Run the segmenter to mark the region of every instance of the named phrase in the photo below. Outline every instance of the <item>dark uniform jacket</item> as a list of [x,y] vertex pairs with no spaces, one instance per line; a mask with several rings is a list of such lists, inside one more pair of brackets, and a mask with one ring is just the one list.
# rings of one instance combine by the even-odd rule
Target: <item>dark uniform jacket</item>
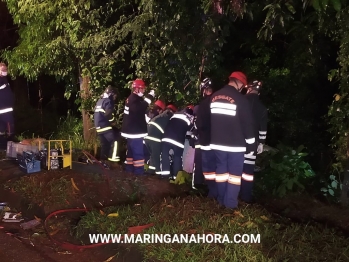
[[193,116],[187,114],[182,112],[183,113],[175,113],[171,118],[164,131],[164,135],[162,141],[170,143],[182,148],[184,148],[184,145],[187,132],[191,130],[192,126]]
[[145,114],[146,121],[147,123],[155,117],[159,115],[159,112],[156,110],[152,108],[148,108],[146,111],[146,116]]
[[103,134],[107,132],[112,130],[112,125],[111,125],[114,119],[114,114],[115,108],[114,110],[115,102],[110,98],[100,98],[97,102],[94,112],[94,123],[96,130],[98,134]]
[[8,112],[13,111],[13,104],[14,100],[13,93],[9,84],[6,76],[0,76],[0,112],[4,113]]
[[129,139],[136,138],[142,138],[147,136],[147,124],[145,116],[147,109],[153,98],[151,95],[144,97],[140,97],[136,94],[132,93],[127,99],[125,104],[123,120],[121,132],[122,136]]
[[200,102],[196,118],[196,125],[198,137],[198,141],[201,149],[204,150],[208,150],[210,149],[211,133],[211,120],[210,103],[211,95],[207,96]]
[[145,139],[151,140],[153,141],[160,142],[163,137],[165,128],[173,115],[173,113],[169,110],[167,110],[155,117],[148,123],[148,136],[145,137]]
[[254,132],[254,121],[250,106],[245,96],[240,93],[232,86],[227,85],[213,94],[211,97],[210,112],[211,110],[211,136],[210,147],[211,149],[229,152],[250,152],[256,150],[256,146]]
[[265,144],[266,137],[267,133],[267,129],[268,113],[266,108],[260,100],[258,94],[250,93],[245,96],[246,97],[250,104],[254,120],[254,133],[256,138],[259,143]]

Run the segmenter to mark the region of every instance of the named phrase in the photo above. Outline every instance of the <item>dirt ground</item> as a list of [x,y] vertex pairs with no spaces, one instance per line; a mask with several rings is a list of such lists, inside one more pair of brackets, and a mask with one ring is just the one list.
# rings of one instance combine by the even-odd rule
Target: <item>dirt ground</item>
[[[73,170],[65,169],[54,171],[44,170],[35,174],[27,175],[22,172],[15,161],[3,160],[0,163],[0,202],[7,202],[11,208],[21,213],[25,221],[36,219],[43,221],[53,211],[70,208],[96,208],[134,203],[135,204],[141,201],[154,201],[168,197],[186,196],[192,192],[188,186],[178,186],[153,176],[136,177],[122,171],[121,167],[106,172],[97,167],[92,167],[83,164],[75,163]],[[115,244],[110,244],[91,249],[77,250],[66,250],[52,241],[41,224],[34,229],[24,230],[18,225],[21,223],[10,223],[0,222],[0,255],[1,261],[63,261],[67,262],[74,261],[120,261],[134,262],[143,261],[142,255],[135,245]],[[266,209],[275,214],[288,217],[292,220],[299,222],[317,221],[339,229],[349,235],[349,209],[323,203],[308,195],[294,195],[284,199],[271,199],[259,201]],[[63,177],[68,180],[73,180],[77,189],[72,189],[70,194],[64,195],[64,200],[51,205],[44,204],[51,198],[49,189],[43,190],[34,203],[17,193],[12,186],[18,179],[25,177],[30,184],[35,180],[46,183],[54,179],[58,180]],[[66,241],[71,241],[69,234],[59,232],[50,237]],[[111,259],[116,254],[120,255]],[[74,187],[70,183],[68,187]]]
[[329,227],[335,228],[343,232],[347,236],[349,236],[349,207],[343,207],[339,205],[332,204],[328,204],[324,203],[309,195],[305,194],[294,194],[282,199],[275,199],[261,200],[260,204],[261,204],[269,211],[288,218],[296,222],[303,223],[314,222],[318,222],[323,224]]
[[[51,171],[46,170],[33,174],[27,175],[21,171],[15,161],[3,160],[0,164],[0,202],[7,202],[11,209],[21,213],[26,222],[35,218],[43,221],[51,212],[62,209],[77,208],[85,208],[89,209],[133,203],[145,200],[152,201],[166,197],[188,195],[188,187],[175,185],[154,176],[147,176],[137,177],[123,172],[121,168],[116,168],[109,171],[102,170],[96,166],[89,169],[87,165],[75,163],[73,170],[66,169]],[[118,244],[110,244],[90,249],[72,251],[65,250],[51,240],[44,231],[44,227],[40,225],[34,229],[24,230],[15,222],[0,222],[0,247],[0,253],[1,261],[90,261],[104,261],[118,254],[112,261],[142,261],[142,255],[135,245]],[[66,201],[48,206],[43,205],[44,200],[49,197],[49,190],[41,192],[43,200],[32,203],[7,186],[12,183],[24,176],[29,181],[35,178],[44,183],[53,179],[59,179],[63,177],[73,180],[78,190],[73,190],[74,194],[68,195]],[[70,237],[59,232],[53,237],[62,241],[70,241]]]

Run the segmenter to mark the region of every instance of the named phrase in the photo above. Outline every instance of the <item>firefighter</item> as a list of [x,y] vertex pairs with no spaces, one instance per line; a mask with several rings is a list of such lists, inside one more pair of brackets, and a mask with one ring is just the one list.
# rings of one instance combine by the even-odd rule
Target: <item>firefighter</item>
[[268,113],[266,108],[260,100],[259,98],[260,90],[262,86],[262,82],[255,80],[247,86],[246,97],[250,105],[252,112],[253,116],[254,124],[253,128],[256,139],[257,149],[253,155],[246,155],[245,157],[242,178],[241,182],[240,199],[245,202],[249,203],[253,202],[252,194],[254,175],[254,170],[256,158],[257,154],[263,153],[263,144],[265,144],[266,137],[267,133],[267,129]]
[[6,64],[2,63],[0,63],[0,136],[4,137],[7,134],[10,138],[10,136],[14,135],[14,127],[13,106],[14,100],[13,93],[7,78],[7,68]]
[[118,155],[118,142],[120,135],[118,130],[113,126],[115,122],[115,102],[117,98],[117,92],[115,88],[109,85],[105,90],[101,97],[97,102],[94,111],[94,123],[101,145],[101,150],[100,159],[103,164],[107,167],[112,163],[107,163],[108,160],[113,163],[121,161]]
[[[203,100],[200,102],[196,118],[196,124],[199,144],[200,148],[196,149],[195,157],[197,153],[201,159],[197,159],[198,166],[201,163],[202,168],[201,169],[209,191],[208,193],[208,197],[213,198],[217,198],[217,191],[215,179],[216,164],[215,157],[215,153],[211,150],[210,146],[211,134],[211,123],[210,116],[211,118],[210,105],[210,100],[213,92],[212,83],[211,79],[205,78],[202,82],[200,86],[201,92],[203,96]],[[196,176],[196,180],[195,184],[201,182],[201,177],[199,173]],[[195,163],[195,171],[197,165]]]
[[157,100],[152,107],[152,108],[149,109],[146,114],[146,122],[149,123],[149,121],[163,112],[166,108],[165,103],[163,101],[159,100]]
[[205,184],[205,180],[202,169],[202,159],[200,147],[201,147],[198,138],[197,120],[197,116],[199,109],[199,105],[195,105],[194,108],[193,112],[194,116],[194,121],[193,126],[191,132],[191,136],[189,142],[190,146],[195,149],[194,154],[194,167],[192,179],[192,188],[194,189],[198,189],[204,185]]
[[[249,156],[253,154],[256,146],[253,127],[253,118],[250,106],[245,96],[239,92],[247,83],[246,75],[241,72],[233,72],[229,77],[229,83],[211,96],[210,104],[211,120],[211,135],[210,148],[214,151],[216,162],[215,179],[217,191],[217,200],[219,204],[228,208],[236,208],[238,204],[238,197],[240,189],[245,155]],[[213,179],[213,175],[208,178]]]
[[[152,108],[147,112],[145,116],[147,124],[149,121],[163,112],[166,108],[165,104],[163,101],[159,100],[157,100],[154,104]],[[149,164],[150,157],[150,153],[147,146],[146,147],[145,140],[143,142],[144,145],[143,146],[145,163]]]
[[125,170],[128,172],[133,173],[137,175],[144,175],[144,155],[143,140],[147,135],[147,125],[145,117],[146,111],[148,107],[151,103],[154,98],[155,94],[154,90],[151,90],[149,94],[145,96],[144,94],[146,87],[145,82],[141,79],[135,79],[132,84],[132,88],[133,92],[131,94],[127,99],[125,104],[123,122],[121,132],[122,137],[127,138],[127,146],[126,163]]
[[164,112],[157,116],[152,119],[148,124],[148,136],[145,137],[145,143],[148,150],[150,154],[149,168],[148,173],[152,174],[156,174],[160,175],[161,173],[160,165],[161,145],[162,145],[161,141],[163,137],[164,131],[170,119],[177,110],[176,106],[169,104]]
[[171,117],[165,129],[162,141],[161,164],[161,173],[160,173],[163,178],[171,178],[170,152],[170,150],[173,150],[173,167],[172,178],[175,179],[178,173],[182,168],[182,158],[186,136],[188,131],[192,128],[193,122],[193,109],[189,106],[182,111],[183,112],[176,113]]

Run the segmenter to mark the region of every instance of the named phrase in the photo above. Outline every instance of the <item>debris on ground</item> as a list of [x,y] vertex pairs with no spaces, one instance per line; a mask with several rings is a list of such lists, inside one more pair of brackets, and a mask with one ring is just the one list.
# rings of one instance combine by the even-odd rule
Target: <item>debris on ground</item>
[[24,220],[21,215],[20,213],[5,212],[2,220],[4,222],[20,222]]
[[34,219],[32,220],[31,220],[27,222],[22,223],[20,224],[21,228],[25,230],[34,228],[35,227],[41,224],[40,221],[36,220],[38,219]]

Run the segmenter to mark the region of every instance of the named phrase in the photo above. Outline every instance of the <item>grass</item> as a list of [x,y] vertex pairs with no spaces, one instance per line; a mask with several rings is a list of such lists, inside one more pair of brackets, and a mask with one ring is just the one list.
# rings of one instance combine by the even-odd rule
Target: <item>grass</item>
[[[140,197],[142,194],[145,195],[147,193],[145,188],[142,183],[143,182],[136,178],[135,179],[129,180],[127,180],[127,183],[120,187],[118,185],[114,185],[114,189],[116,190],[120,190],[120,193],[126,196],[129,200],[129,202],[135,202],[139,201]],[[120,181],[119,184],[122,184],[122,180],[118,180]],[[114,181],[117,183],[118,183],[118,181]]]
[[59,178],[53,178],[48,181],[44,181],[41,176],[24,176],[19,179],[13,182],[12,181],[5,184],[5,188],[10,188],[19,193],[23,196],[35,203],[45,206],[50,206],[53,204],[65,204],[67,199],[73,194],[71,182],[65,175]]
[[[318,224],[302,224],[292,223],[290,220],[272,215],[260,206],[243,206],[234,212],[219,208],[213,201],[193,196],[189,196],[185,198],[166,199],[156,204],[144,203],[140,205],[113,207],[93,211],[86,214],[80,221],[76,230],[78,238],[87,233],[103,233],[120,234],[127,233],[127,227],[152,223],[156,225],[143,232],[151,234],[226,234],[231,239],[234,234],[260,234],[260,243],[219,243],[203,244],[191,243],[155,244],[147,243],[139,244],[144,254],[146,261],[266,261],[349,261],[349,248],[347,244],[348,239],[335,231]],[[107,217],[111,213],[117,213],[119,217]]]
[[[50,228],[52,235],[56,232],[62,233],[62,237],[66,239],[65,233],[74,235],[74,241],[88,243],[87,233],[98,233],[123,234],[128,232],[129,227],[154,223],[152,227],[148,228],[144,233],[155,234],[161,234],[216,235],[227,236],[231,239],[236,234],[245,235],[260,234],[260,243],[138,243],[137,246],[143,254],[146,261],[263,261],[349,261],[349,255],[348,238],[336,231],[321,224],[312,223],[304,224],[295,223],[288,219],[270,213],[259,205],[242,205],[235,211],[220,208],[214,201],[196,196],[188,196],[180,198],[170,198],[160,199],[156,202],[142,202],[135,204],[100,208],[87,213],[72,222],[63,217],[58,216]],[[45,205],[60,204],[66,207],[66,199],[74,197],[70,180],[68,176],[56,177],[49,177],[44,174],[44,176],[24,176],[15,181],[9,182],[5,185],[12,188],[31,201]],[[139,201],[138,194],[144,191],[141,181],[131,180],[124,184],[125,188],[116,189],[117,194],[127,195],[131,202]],[[100,176],[96,176],[90,180],[100,180]],[[115,214],[110,218],[108,214]],[[122,181],[114,181],[118,184]]]

